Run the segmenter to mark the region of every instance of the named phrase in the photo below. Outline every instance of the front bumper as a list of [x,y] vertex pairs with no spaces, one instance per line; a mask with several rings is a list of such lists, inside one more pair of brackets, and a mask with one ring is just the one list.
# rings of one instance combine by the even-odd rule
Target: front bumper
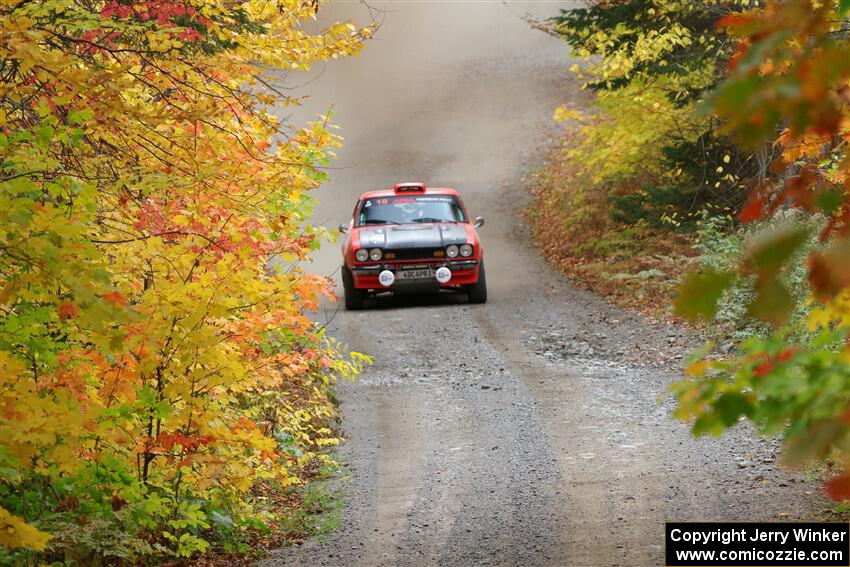
[[480,261],[472,259],[457,259],[457,260],[381,262],[373,264],[352,266],[351,270],[355,287],[359,289],[369,289],[380,290],[397,289],[405,286],[422,285],[423,281],[419,280],[412,283],[397,280],[393,285],[388,288],[383,286],[379,283],[378,275],[384,270],[389,270],[395,273],[403,269],[408,269],[430,267],[434,272],[440,267],[447,267],[452,273],[451,279],[443,284],[433,280],[433,287],[453,288],[457,286],[474,284],[478,281]]

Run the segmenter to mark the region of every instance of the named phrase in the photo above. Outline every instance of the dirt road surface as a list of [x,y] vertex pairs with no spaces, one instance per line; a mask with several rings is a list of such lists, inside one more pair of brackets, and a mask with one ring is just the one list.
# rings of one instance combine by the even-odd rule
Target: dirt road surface
[[[663,565],[663,527],[666,520],[743,520],[808,518],[826,508],[815,482],[775,468],[775,443],[758,440],[742,427],[722,439],[692,439],[686,427],[670,419],[671,403],[657,401],[678,374],[675,369],[689,342],[679,329],[653,324],[609,306],[593,295],[574,288],[539,259],[522,232],[521,212],[525,199],[522,176],[551,128],[552,109],[577,95],[567,69],[571,63],[564,43],[530,28],[517,14],[552,15],[566,3],[397,2],[371,4],[386,11],[384,23],[361,57],[337,62],[317,71],[306,90],[314,95],[295,118],[323,112],[333,103],[345,144],[331,170],[331,181],[319,191],[316,220],[332,227],[348,219],[358,194],[406,179],[461,189],[471,214],[485,216],[484,240],[490,299],[486,305],[467,305],[465,298],[381,299],[362,312],[338,313],[329,327],[353,349],[374,355],[376,361],[357,382],[339,386],[345,443],[340,456],[348,465],[340,486],[346,495],[341,528],[326,538],[274,552],[263,565],[335,566],[494,565],[516,566]],[[327,245],[312,270],[329,275],[339,267],[339,247]],[[354,2],[337,4],[327,17],[353,16],[362,22],[369,18],[365,7]]]

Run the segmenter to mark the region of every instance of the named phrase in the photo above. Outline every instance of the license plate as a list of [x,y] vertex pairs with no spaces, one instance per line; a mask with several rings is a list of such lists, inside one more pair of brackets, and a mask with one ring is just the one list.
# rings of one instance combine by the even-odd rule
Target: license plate
[[415,269],[403,270],[399,271],[396,275],[398,280],[408,280],[427,279],[431,279],[434,277],[433,272],[430,268],[424,268],[420,269]]

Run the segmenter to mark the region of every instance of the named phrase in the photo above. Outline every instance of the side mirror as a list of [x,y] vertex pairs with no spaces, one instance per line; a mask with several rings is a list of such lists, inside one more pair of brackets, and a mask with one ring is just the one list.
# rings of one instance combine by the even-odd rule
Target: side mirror
[[347,233],[348,231],[348,224],[346,223],[341,223],[338,227],[339,232],[343,233]]
[[473,226],[476,228],[484,226],[485,222],[484,218],[480,216],[479,216],[474,219],[474,221]]

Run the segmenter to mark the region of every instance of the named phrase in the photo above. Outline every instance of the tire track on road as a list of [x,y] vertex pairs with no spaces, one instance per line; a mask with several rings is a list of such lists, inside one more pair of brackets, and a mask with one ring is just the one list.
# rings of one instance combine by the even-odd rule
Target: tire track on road
[[[567,565],[649,565],[663,562],[659,533],[664,521],[664,483],[659,481],[659,469],[652,449],[653,441],[632,423],[612,421],[609,416],[596,412],[599,402],[596,390],[579,368],[558,368],[529,352],[522,338],[515,334],[516,326],[495,323],[492,312],[479,311],[475,317],[485,336],[503,356],[534,398],[536,408],[544,423],[563,475],[568,532]],[[606,441],[614,432],[627,430],[631,442],[614,446]]]

